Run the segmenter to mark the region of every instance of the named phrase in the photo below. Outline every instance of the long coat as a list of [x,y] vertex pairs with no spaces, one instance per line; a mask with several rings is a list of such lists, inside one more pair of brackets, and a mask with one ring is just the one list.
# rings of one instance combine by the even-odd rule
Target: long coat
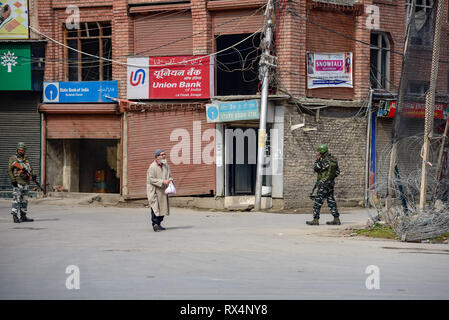
[[168,186],[163,183],[164,180],[168,180],[172,178],[170,168],[167,164],[163,164],[161,168],[157,163],[155,159],[150,165],[147,171],[147,196],[149,203],[150,208],[152,208],[156,216],[160,216],[169,215],[169,210],[168,195],[165,194],[165,190]]

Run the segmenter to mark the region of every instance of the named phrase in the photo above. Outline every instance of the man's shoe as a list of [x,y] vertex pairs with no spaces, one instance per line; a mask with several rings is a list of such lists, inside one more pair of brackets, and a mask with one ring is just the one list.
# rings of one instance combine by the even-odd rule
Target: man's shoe
[[158,226],[159,230],[164,231],[162,230],[166,230],[166,228],[165,228],[160,225]]
[[14,223],[20,223],[21,222],[17,215],[15,215],[14,213],[13,218]]
[[311,225],[319,225],[319,219],[315,218],[311,221],[306,221],[306,224]]
[[155,224],[154,226],[153,224],[153,230],[156,232],[160,231],[159,230],[159,226]]
[[329,225],[341,225],[341,222],[339,218],[337,217],[333,217],[335,218],[331,221],[327,221],[326,224]]
[[34,221],[34,219],[28,218],[27,218],[26,214],[21,214],[20,222],[30,222]]

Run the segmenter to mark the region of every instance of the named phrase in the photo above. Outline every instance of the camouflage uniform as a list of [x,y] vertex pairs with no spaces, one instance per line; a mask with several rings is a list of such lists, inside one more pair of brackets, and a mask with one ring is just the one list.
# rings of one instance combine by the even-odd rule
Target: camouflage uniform
[[[339,218],[339,214],[334,194],[335,177],[340,173],[337,161],[327,150],[327,145],[321,145],[318,150],[321,153],[321,157],[315,161],[314,170],[317,174],[317,178],[316,187],[318,188],[317,193],[314,199],[313,214],[313,222],[306,222],[309,224],[318,224],[318,220],[320,217],[320,210],[325,200],[327,200],[328,206],[334,219],[334,222],[326,224],[340,224]],[[331,166],[331,161],[332,163],[332,169]]]
[[[8,170],[8,174],[10,179],[13,186],[13,200],[11,213],[14,218],[14,222],[19,222],[32,221],[34,220],[26,218],[28,204],[28,200],[27,200],[30,181],[30,177],[24,173],[20,174],[19,169],[13,166],[15,162],[27,170],[33,176],[33,171],[31,165],[25,156],[18,153],[15,155],[10,157],[9,161]],[[21,219],[19,221],[17,217],[20,212]],[[22,146],[25,148],[24,144],[19,144],[17,147]]]

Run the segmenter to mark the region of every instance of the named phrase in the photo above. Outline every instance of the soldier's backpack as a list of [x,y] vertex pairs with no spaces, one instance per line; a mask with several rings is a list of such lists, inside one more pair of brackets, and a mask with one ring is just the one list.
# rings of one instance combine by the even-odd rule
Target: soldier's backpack
[[331,179],[335,179],[340,173],[338,162],[336,158],[332,156],[329,159],[329,178]]

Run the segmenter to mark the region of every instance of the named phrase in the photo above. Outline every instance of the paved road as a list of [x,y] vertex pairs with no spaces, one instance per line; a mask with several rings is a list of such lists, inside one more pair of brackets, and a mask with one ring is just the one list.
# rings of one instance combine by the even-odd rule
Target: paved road
[[[341,226],[307,226],[304,221],[310,219],[310,215],[296,214],[212,212],[173,208],[172,213],[165,221],[166,231],[156,233],[152,231],[147,208],[127,208],[45,204],[29,204],[35,222],[14,224],[9,213],[10,201],[0,199],[0,299],[287,299],[449,299],[449,246],[444,244],[403,243],[395,241],[375,240],[362,237],[344,237],[341,232],[349,226],[365,224],[368,216],[365,210],[343,210]],[[364,273],[370,264],[379,267],[379,289],[367,289],[366,280],[377,273]],[[72,265],[79,267],[79,289],[67,289],[66,284],[73,286],[76,272],[66,268]],[[326,214],[322,216],[322,224],[331,217]]]

